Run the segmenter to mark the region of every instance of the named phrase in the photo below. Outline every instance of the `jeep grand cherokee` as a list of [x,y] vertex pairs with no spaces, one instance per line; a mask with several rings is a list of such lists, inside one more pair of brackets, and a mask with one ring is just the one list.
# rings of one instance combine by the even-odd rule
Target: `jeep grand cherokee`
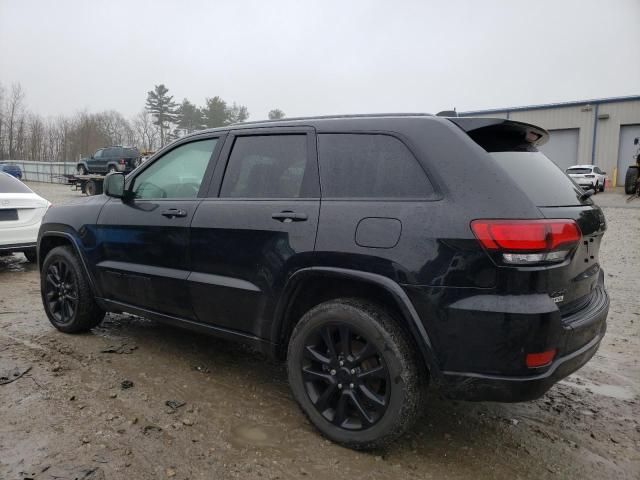
[[425,409],[424,396],[429,381],[454,398],[511,402],[537,398],[558,381],[582,366],[594,355],[604,335],[609,304],[597,253],[606,227],[602,211],[537,148],[549,135],[537,126],[502,119],[437,117],[425,115],[375,115],[298,119],[245,124],[204,131],[180,139],[166,147],[127,177],[117,172],[106,177],[105,194],[85,199],[84,203],[50,208],[38,234],[42,298],[50,322],[62,332],[88,331],[102,320],[106,312],[127,312],[249,344],[286,361],[293,395],[311,422],[328,438],[353,448],[371,448],[386,445],[412,425]]

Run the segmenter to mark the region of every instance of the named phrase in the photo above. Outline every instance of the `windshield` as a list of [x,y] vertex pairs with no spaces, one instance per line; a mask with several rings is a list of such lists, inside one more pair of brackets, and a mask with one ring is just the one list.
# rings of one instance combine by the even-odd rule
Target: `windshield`
[[0,194],[5,193],[33,193],[30,189],[20,181],[9,175],[4,173],[0,173]]
[[592,169],[590,168],[571,168],[567,169],[567,171],[568,174],[588,174],[592,173]]
[[537,206],[566,206],[587,204],[592,201],[581,201],[582,190],[559,168],[547,157],[542,152],[494,152],[490,154],[497,162]]

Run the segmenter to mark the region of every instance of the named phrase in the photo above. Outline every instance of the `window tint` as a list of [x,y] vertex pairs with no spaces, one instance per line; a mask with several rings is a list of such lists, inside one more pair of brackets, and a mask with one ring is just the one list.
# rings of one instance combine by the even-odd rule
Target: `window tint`
[[[560,168],[541,152],[495,152],[490,154],[525,194],[533,201],[536,206],[561,206],[582,205],[581,199],[582,192],[577,186]],[[591,168],[567,169],[567,173],[581,173],[573,170],[584,170],[590,174]]]
[[591,168],[568,168],[566,172],[570,174],[588,174],[592,173]]
[[30,189],[19,180],[13,177],[8,174],[0,172],[0,193],[33,193]]
[[249,136],[236,138],[229,160],[222,186],[221,197],[252,198],[296,198],[304,196],[305,173],[309,176],[313,170],[308,167],[306,134],[290,135]]
[[177,198],[196,198],[206,169],[216,144],[217,138],[189,143],[179,146],[161,157],[137,176],[134,181],[133,191],[136,198],[142,199]]
[[320,165],[321,184],[324,197],[341,198],[423,198],[432,194],[433,189],[420,165],[405,145],[399,140],[389,135],[367,134],[320,134],[318,138]]

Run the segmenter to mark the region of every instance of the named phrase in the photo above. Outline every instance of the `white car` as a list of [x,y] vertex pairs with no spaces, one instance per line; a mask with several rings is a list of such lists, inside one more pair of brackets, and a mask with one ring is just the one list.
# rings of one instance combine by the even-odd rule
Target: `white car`
[[605,187],[606,172],[601,171],[597,166],[591,165],[577,165],[569,167],[566,171],[566,174],[574,180],[578,185],[584,189],[593,189],[596,193],[604,191]]
[[43,216],[50,206],[50,202],[35,193],[19,180],[8,174],[0,172],[0,254],[6,254],[16,252],[22,252],[31,263],[37,261],[36,249],[38,233]]

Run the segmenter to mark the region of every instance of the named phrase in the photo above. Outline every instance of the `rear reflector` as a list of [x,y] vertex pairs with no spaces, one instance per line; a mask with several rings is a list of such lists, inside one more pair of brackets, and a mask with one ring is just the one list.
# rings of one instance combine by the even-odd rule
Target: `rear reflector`
[[568,219],[546,219],[542,220],[475,220],[471,222],[471,229],[484,248],[490,251],[503,252],[503,261],[512,264],[529,264],[543,262],[553,262],[562,261],[579,241],[581,237],[581,233],[575,221]]
[[556,348],[543,352],[535,353],[531,353],[527,354],[525,359],[527,368],[536,368],[546,366],[550,364],[553,360],[557,352]]

